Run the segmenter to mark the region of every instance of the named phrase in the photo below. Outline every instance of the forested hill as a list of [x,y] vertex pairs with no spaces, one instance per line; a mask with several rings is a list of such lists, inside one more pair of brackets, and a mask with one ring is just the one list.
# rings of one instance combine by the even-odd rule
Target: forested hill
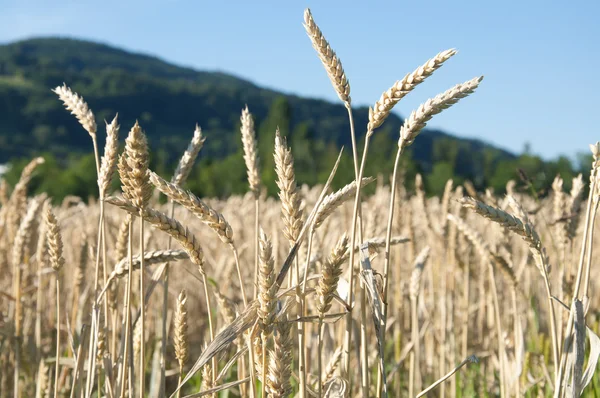
[[[123,136],[137,118],[148,136],[154,156],[155,167],[167,173],[186,146],[196,123],[200,124],[207,139],[203,154],[205,166],[234,167],[240,163],[239,114],[246,103],[255,117],[262,159],[268,167],[275,127],[279,126],[291,142],[297,161],[306,169],[299,172],[299,178],[311,184],[319,180],[321,162],[325,167],[343,144],[349,151],[350,140],[346,109],[342,105],[290,95],[259,87],[245,80],[224,73],[199,71],[170,64],[154,57],[132,53],[98,43],[63,38],[42,38],[0,45],[0,162],[43,154],[55,158],[66,167],[70,167],[80,154],[90,154],[90,139],[50,90],[64,82],[84,97],[94,112],[102,132],[102,119],[111,120],[118,111]],[[426,174],[434,171],[434,165],[443,163],[442,177],[454,175],[484,184],[486,169],[492,170],[499,162],[515,160],[515,155],[488,145],[480,141],[460,139],[440,131],[427,130],[415,142],[408,157],[413,162],[409,168]],[[392,114],[374,136],[372,172],[388,172],[402,119]],[[368,112],[366,108],[355,109],[356,126],[366,126]],[[208,189],[208,194],[225,194],[243,189],[233,185]]]

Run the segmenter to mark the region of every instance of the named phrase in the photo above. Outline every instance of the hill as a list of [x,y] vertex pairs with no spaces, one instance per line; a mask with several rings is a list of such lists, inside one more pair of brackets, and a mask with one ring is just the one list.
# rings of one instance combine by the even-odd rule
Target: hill
[[[71,39],[46,38],[22,41],[0,46],[0,161],[5,161],[14,155],[29,156],[43,149],[58,153],[89,150],[89,141],[61,106],[50,89],[65,82],[84,96],[99,120],[112,118],[118,110],[123,126],[130,126],[134,119],[139,119],[145,129],[151,143],[178,153],[188,140],[194,125],[198,122],[212,139],[206,142],[209,155],[222,157],[238,148],[237,128],[240,111],[247,103],[258,121],[265,119],[275,99],[284,96],[290,104],[291,130],[303,123],[327,142],[334,142],[337,146],[350,145],[345,107],[339,104],[287,95],[259,87],[247,81],[223,73],[198,71],[173,65],[154,57],[128,52],[101,44]],[[415,152],[418,158],[427,161],[434,140],[441,138],[457,139],[440,131],[427,131],[415,144]],[[381,130],[381,134],[396,137],[402,121],[397,115],[392,115]],[[356,126],[366,125],[367,108],[356,109]],[[480,150],[488,146],[475,140],[459,140],[467,145],[469,150]],[[500,156],[511,157],[509,152],[497,151]]]
[[[57,168],[67,169],[87,163],[80,160],[91,153],[90,139],[50,90],[64,82],[83,96],[94,111],[102,132],[102,120],[111,120],[118,111],[123,136],[137,118],[147,134],[153,153],[154,169],[168,174],[190,139],[195,123],[200,124],[207,139],[202,156],[203,168],[212,168],[210,177],[200,175],[194,183],[203,194],[219,195],[244,191],[244,174],[240,156],[239,117],[241,110],[247,103],[256,120],[260,154],[264,164],[263,176],[271,192],[276,189],[272,183],[272,144],[276,125],[290,138],[297,162],[299,182],[314,183],[322,180],[322,172],[327,170],[341,145],[351,147],[346,109],[340,104],[290,95],[260,87],[250,82],[225,73],[200,71],[174,65],[152,56],[133,53],[98,43],[64,38],[38,38],[0,45],[0,164],[43,154],[52,157]],[[523,162],[513,154],[477,140],[458,138],[438,130],[425,130],[406,155],[408,179],[418,171],[429,177],[431,189],[439,191],[447,178],[470,179],[479,187],[490,185],[501,188],[506,181],[515,176],[515,165],[536,174],[546,163],[536,158]],[[393,113],[375,134],[370,156],[371,174],[389,172],[402,119]],[[355,119],[359,141],[367,122],[368,108],[355,108]],[[95,182],[93,176],[80,177],[77,171],[72,187]],[[347,180],[353,178],[347,159],[341,175]],[[543,184],[548,185],[550,172],[545,174]],[[89,190],[72,188],[84,196]],[[99,134],[99,142],[103,145],[104,134]],[[231,184],[222,181],[234,178]]]

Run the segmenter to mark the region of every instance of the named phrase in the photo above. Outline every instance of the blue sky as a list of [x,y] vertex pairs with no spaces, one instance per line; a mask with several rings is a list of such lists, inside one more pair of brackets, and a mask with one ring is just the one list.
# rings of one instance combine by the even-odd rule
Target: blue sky
[[454,47],[460,52],[431,78],[395,107],[397,112],[406,116],[424,100],[456,84],[483,73],[485,79],[475,95],[433,119],[430,125],[464,137],[476,137],[517,152],[521,151],[525,142],[530,142],[534,152],[548,158],[587,150],[588,144],[600,140],[600,22],[600,2],[594,1],[382,1],[376,2],[326,1],[241,1],[127,0],[80,1],[0,0],[0,43],[37,36],[60,35],[94,40],[158,56],[170,62],[203,70],[219,70],[243,77],[260,85],[303,96],[338,100],[302,28],[303,8],[310,7],[317,22],[341,59],[350,82],[354,104],[370,105],[392,84],[441,50]]

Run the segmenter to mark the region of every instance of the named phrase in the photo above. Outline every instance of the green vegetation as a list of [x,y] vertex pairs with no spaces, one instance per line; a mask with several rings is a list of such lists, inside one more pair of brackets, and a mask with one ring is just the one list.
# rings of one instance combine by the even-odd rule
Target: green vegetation
[[[127,52],[99,44],[69,39],[34,39],[0,46],[0,162],[10,162],[14,166],[7,175],[9,182],[14,183],[26,160],[43,153],[46,162],[33,185],[38,192],[45,191],[57,199],[73,193],[82,196],[95,195],[95,173],[89,137],[63,108],[50,89],[65,82],[85,97],[99,120],[111,120],[118,109],[123,137],[137,118],[144,129],[153,151],[152,167],[160,173],[170,175],[177,156],[187,146],[196,122],[200,124],[207,139],[200,161],[189,180],[189,188],[202,195],[217,196],[246,192],[246,183],[239,136],[239,113],[249,103],[256,122],[263,176],[270,195],[275,193],[272,151],[276,126],[287,137],[293,150],[300,183],[314,184],[325,180],[321,170],[328,170],[342,145],[346,148],[336,187],[351,180],[353,176],[346,111],[343,106],[319,100],[287,96],[223,73],[197,71],[168,64],[156,58]],[[459,139],[440,131],[426,130],[415,143],[405,158],[406,181],[410,183],[416,173],[423,173],[430,194],[440,194],[448,178],[454,178],[457,183],[470,179],[477,188],[490,187],[501,193],[508,180],[518,178],[517,168],[523,169],[539,190],[547,189],[558,172],[564,177],[580,172],[580,166],[564,158],[549,162],[526,152],[518,156],[474,140]],[[401,119],[392,114],[381,129],[374,134],[366,175],[376,175],[383,170],[391,170]],[[356,126],[365,126],[368,113],[366,107],[355,110]],[[103,145],[103,126],[99,126],[99,142]],[[359,140],[363,133],[358,127]]]

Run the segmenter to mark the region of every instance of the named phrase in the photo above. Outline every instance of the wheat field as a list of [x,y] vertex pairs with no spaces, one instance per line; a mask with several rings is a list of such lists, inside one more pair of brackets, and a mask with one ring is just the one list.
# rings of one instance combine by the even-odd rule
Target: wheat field
[[[15,186],[0,185],[0,397],[202,397],[358,397],[472,397],[562,397],[595,396],[599,388],[596,366],[600,353],[598,284],[592,275],[595,220],[600,200],[600,144],[590,145],[593,157],[589,185],[580,175],[567,182],[557,177],[548,196],[540,197],[526,183],[509,182],[505,196],[448,181],[442,197],[429,197],[419,174],[411,192],[406,190],[400,159],[431,118],[472,94],[474,101],[482,76],[465,81],[426,101],[407,118],[398,134],[398,150],[391,180],[363,175],[371,139],[396,104],[457,53],[454,49],[441,52],[393,84],[370,109],[366,133],[364,148],[357,148],[349,82],[341,62],[307,9],[303,25],[336,93],[348,111],[348,132],[352,139],[355,179],[336,192],[329,187],[338,165],[332,163],[330,179],[315,187],[301,186],[295,180],[293,150],[278,132],[273,147],[279,197],[267,197],[262,185],[251,104],[240,112],[240,135],[248,177],[248,194],[224,199],[199,198],[184,186],[206,139],[198,125],[172,176],[160,176],[149,169],[150,151],[142,125],[119,126],[118,117],[99,130],[92,110],[81,96],[64,84],[53,90],[90,136],[98,175],[98,200],[69,197],[59,204],[45,194],[28,195],[28,184],[43,158],[32,159]],[[106,134],[106,147],[100,152],[96,135]],[[112,193],[110,182],[118,177],[121,190]],[[121,154],[119,133],[126,134]]]

